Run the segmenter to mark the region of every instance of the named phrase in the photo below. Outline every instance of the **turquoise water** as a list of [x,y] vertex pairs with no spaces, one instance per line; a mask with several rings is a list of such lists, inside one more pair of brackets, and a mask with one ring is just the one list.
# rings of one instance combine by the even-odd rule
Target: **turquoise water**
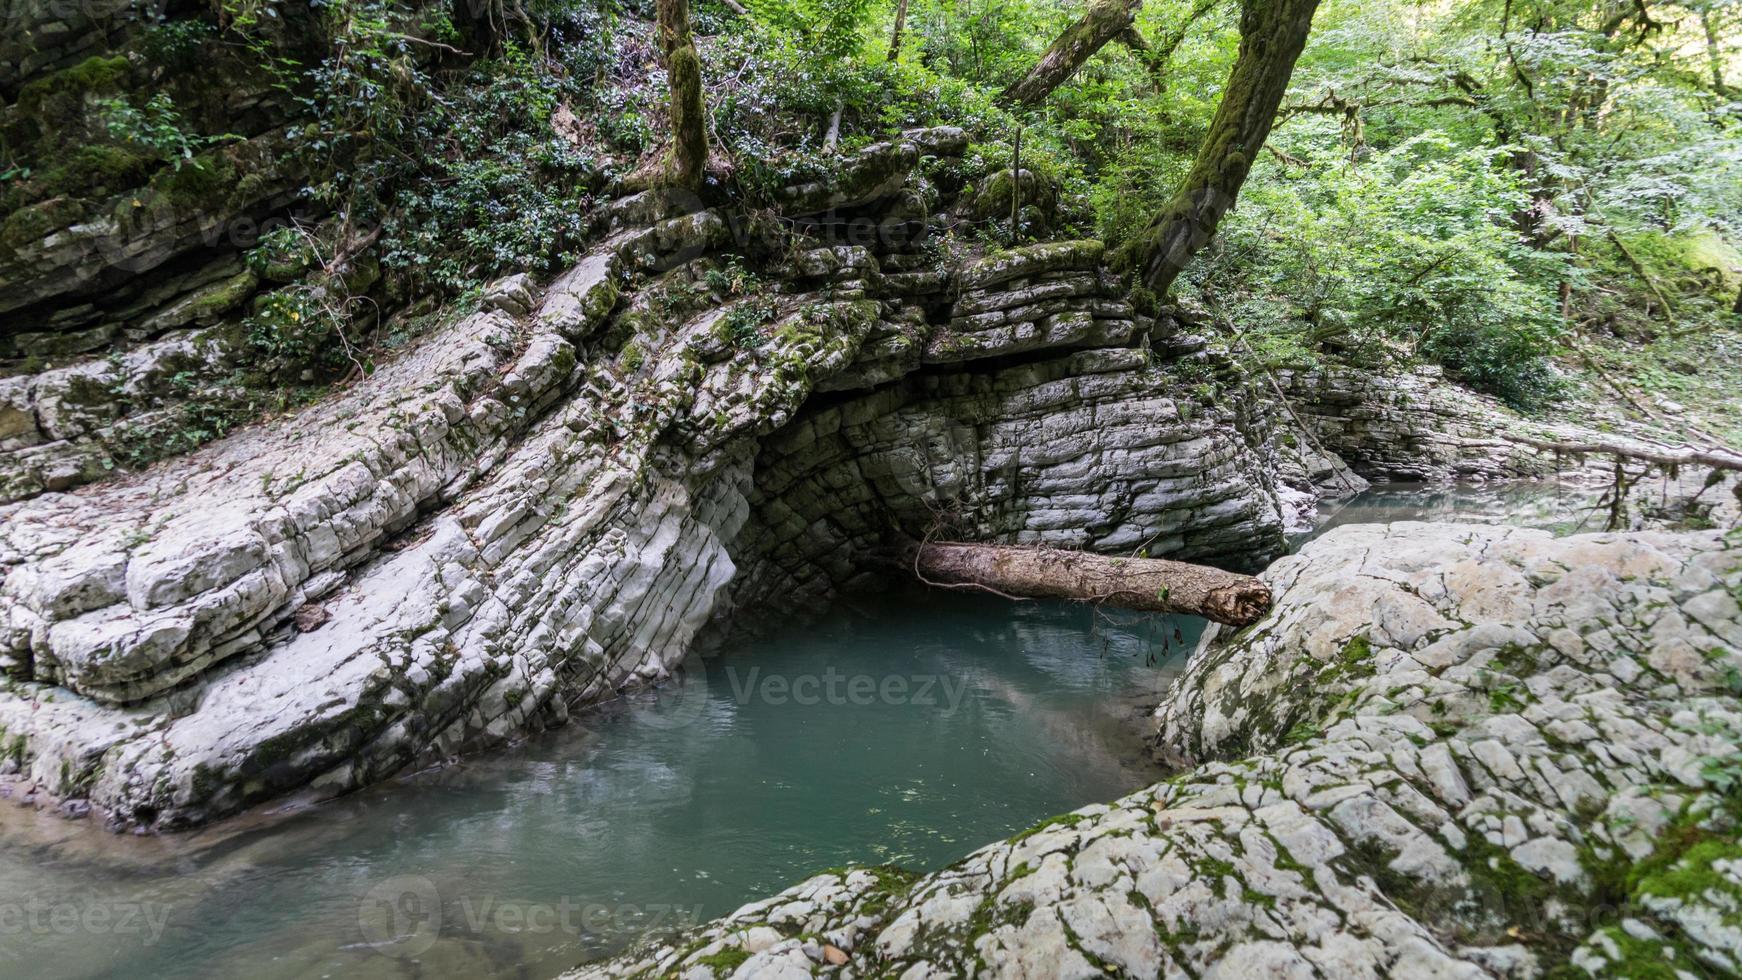
[[905,592],[846,600],[815,624],[786,627],[690,662],[680,683],[578,716],[569,726],[506,751],[390,782],[295,815],[246,818],[195,836],[129,839],[10,806],[0,813],[0,977],[546,977],[654,931],[718,916],[819,870],[855,861],[934,869],[1052,814],[1120,796],[1158,775],[1142,750],[1142,722],[1198,636],[1201,620],[1107,615],[1077,605],[1010,602],[958,593]]
[[1605,530],[1607,511],[1598,504],[1598,489],[1564,486],[1548,480],[1486,486],[1462,485],[1382,484],[1345,499],[1321,501],[1312,531],[1290,536],[1292,550],[1340,525],[1408,521],[1499,523],[1547,529],[1558,535]]

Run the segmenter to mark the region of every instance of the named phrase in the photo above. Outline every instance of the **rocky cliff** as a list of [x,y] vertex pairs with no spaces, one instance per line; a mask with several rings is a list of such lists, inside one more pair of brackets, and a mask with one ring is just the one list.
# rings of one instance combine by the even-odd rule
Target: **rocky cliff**
[[1341,527],[1265,572],[1279,598],[1268,618],[1234,636],[1208,636],[1158,712],[1160,746],[1185,767],[1179,776],[1117,801],[1066,814],[927,876],[874,867],[822,874],[693,933],[576,972],[574,978],[870,976],[935,977],[1693,976],[1733,974],[1742,964],[1737,779],[1742,728],[1742,540],[1718,532],[1552,537],[1545,532],[1457,524]]
[[[59,2],[8,4],[0,18],[0,134],[9,150],[7,179],[0,189],[0,502],[70,488],[195,445],[284,398],[285,392],[241,382],[254,350],[241,323],[253,298],[304,272],[304,265],[244,262],[243,254],[294,211],[312,223],[320,210],[298,202],[301,184],[288,136],[301,114],[295,93],[283,89],[258,50],[221,39],[200,5],[173,0]],[[307,4],[291,2],[262,29],[287,55],[302,53],[309,19]]]
[[455,315],[364,380],[313,406],[134,475],[0,507],[0,657],[9,681],[0,701],[6,760],[20,787],[79,812],[94,804],[117,825],[183,828],[295,790],[332,793],[559,721],[572,709],[661,677],[736,607],[820,598],[867,575],[866,551],[938,528],[987,540],[1039,541],[1260,565],[1281,548],[1280,523],[1261,426],[1237,405],[1189,398],[1150,343],[1156,325],[1128,304],[1094,242],[1052,243],[986,254],[920,232],[949,224],[952,201],[927,177],[926,164],[963,151],[961,131],[932,129],[864,149],[829,182],[789,188],[777,222],[650,195],[616,202],[592,254],[547,285],[519,275],[492,285],[475,311]]

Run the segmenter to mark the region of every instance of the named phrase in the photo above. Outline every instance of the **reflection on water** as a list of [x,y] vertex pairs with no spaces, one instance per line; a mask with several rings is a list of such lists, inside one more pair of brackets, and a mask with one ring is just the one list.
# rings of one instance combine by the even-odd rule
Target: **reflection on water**
[[1546,529],[1561,534],[1604,530],[1608,511],[1598,505],[1601,490],[1543,481],[1483,486],[1463,485],[1382,484],[1343,500],[1321,501],[1314,529],[1290,537],[1291,551],[1339,525],[1407,521],[1501,523]]
[[546,976],[652,931],[716,916],[822,869],[851,862],[890,862],[933,869],[1049,815],[1116,797],[1156,777],[1134,733],[1202,629],[1199,620],[1149,617],[1115,621],[1081,606],[1006,601],[953,593],[903,593],[844,602],[821,621],[693,663],[682,683],[592,713],[518,748],[379,786],[297,815],[175,838],[126,840],[8,806],[0,819],[0,977],[347,977]]

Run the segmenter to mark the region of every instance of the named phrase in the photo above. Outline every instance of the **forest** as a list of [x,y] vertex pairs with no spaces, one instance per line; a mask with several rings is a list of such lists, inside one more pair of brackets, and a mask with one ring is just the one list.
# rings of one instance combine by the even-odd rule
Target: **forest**
[[[1539,410],[1570,394],[1567,373],[1635,375],[1650,397],[1700,402],[1709,387],[1677,370],[1717,352],[1685,341],[1733,326],[1742,297],[1737,133],[1742,11],[1730,3],[1095,3],[706,2],[669,11],[588,2],[316,3],[302,19],[272,0],[225,0],[212,15],[147,24],[138,43],[157,74],[205,61],[231,62],[304,110],[284,139],[299,181],[300,220],[263,240],[261,250],[378,261],[383,284],[365,291],[371,309],[462,293],[512,269],[550,270],[575,257],[589,202],[641,180],[681,126],[682,184],[755,209],[780,185],[826,171],[840,154],[913,126],[964,125],[975,139],[952,179],[977,185],[976,215],[937,232],[1007,246],[1049,237],[1097,236],[1141,266],[1144,251],[1207,253],[1175,273],[1140,269],[1143,286],[1201,316],[1261,364],[1307,364],[1327,353],[1369,364],[1429,362],[1523,410]],[[225,146],[241,140],[205,99],[163,91],[122,95],[98,58],[66,85],[20,91],[3,174],[8,212],[154,172],[150,186],[170,194],[217,189]],[[327,357],[384,340],[359,333],[346,289],[312,301],[304,287],[274,298],[256,319],[260,346]],[[1187,241],[1145,244],[1180,209],[1201,209]],[[331,340],[280,336],[290,315],[329,324]],[[689,83],[674,31],[696,49],[701,99],[679,95]],[[66,118],[81,87],[102,97],[99,117]],[[1005,188],[1021,132],[1021,194]]]
[[[978,134],[962,179],[981,180],[1009,163],[1018,129],[1038,185],[1017,221],[992,213],[963,233],[1009,243],[1071,232],[1134,243],[1179,194],[1214,183],[1191,176],[1224,95],[1248,34],[1252,69],[1281,91],[1251,92],[1257,137],[1242,212],[1181,289],[1183,296],[1211,295],[1271,358],[1293,359],[1327,348],[1372,358],[1427,357],[1523,407],[1554,397],[1547,361],[1564,338],[1591,334],[1639,339],[1722,324],[1737,300],[1737,63],[1742,14],[1732,4],[1329,4],[1271,11],[1263,4],[991,4],[761,3],[743,11],[700,3],[693,28],[708,117],[708,189],[754,202],[773,185],[828,166],[829,155],[909,126],[955,123]],[[458,291],[506,268],[555,264],[575,234],[577,196],[626,176],[669,135],[668,91],[649,10],[554,2],[466,9],[349,2],[316,5],[315,37],[287,36],[272,2],[227,4],[219,18],[156,25],[146,43],[165,60],[201,57],[206,45],[243,48],[309,107],[315,121],[289,137],[307,172],[307,200],[346,217],[334,249],[377,229],[383,268],[409,291],[429,285]],[[52,161],[9,160],[9,196],[29,201],[107,165],[201,167],[196,152],[226,139],[182,117],[172,97],[157,94],[141,103],[113,99],[104,140],[54,174]],[[1048,77],[1039,65],[1047,38],[1080,46]],[[510,229],[488,219],[503,206],[524,217]],[[1304,42],[1312,34],[1290,76],[1290,48]]]

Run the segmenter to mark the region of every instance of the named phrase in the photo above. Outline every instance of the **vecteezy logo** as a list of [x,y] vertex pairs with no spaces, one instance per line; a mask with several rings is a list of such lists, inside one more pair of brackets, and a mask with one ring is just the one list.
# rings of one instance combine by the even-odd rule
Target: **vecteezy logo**
[[440,896],[433,882],[424,876],[404,875],[387,879],[370,888],[361,901],[358,913],[358,922],[363,940],[377,951],[389,956],[416,956],[428,951],[437,941],[441,933],[442,913]]

